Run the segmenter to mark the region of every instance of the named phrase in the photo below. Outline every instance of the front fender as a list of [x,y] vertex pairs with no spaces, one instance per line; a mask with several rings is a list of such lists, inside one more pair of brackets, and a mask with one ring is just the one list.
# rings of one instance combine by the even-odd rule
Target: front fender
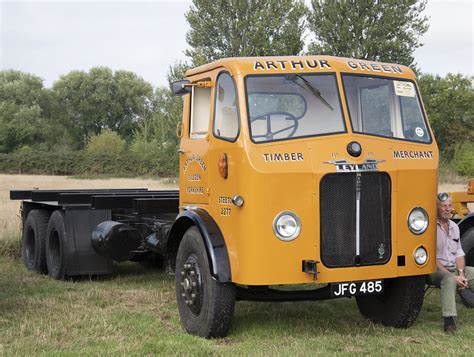
[[179,244],[185,232],[189,227],[194,225],[198,227],[204,241],[208,255],[212,276],[219,282],[231,282],[231,277],[230,262],[224,238],[217,224],[207,211],[201,209],[185,210],[178,215],[170,231],[167,242],[167,252],[170,257],[175,260]]

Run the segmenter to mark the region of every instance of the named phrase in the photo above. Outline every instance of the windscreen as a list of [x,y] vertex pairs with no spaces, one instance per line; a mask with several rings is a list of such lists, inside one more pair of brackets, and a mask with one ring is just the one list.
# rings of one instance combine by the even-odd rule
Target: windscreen
[[397,79],[351,75],[343,75],[343,82],[351,120],[353,131],[363,133],[418,142],[432,142],[424,119],[416,89],[414,83]]
[[250,76],[246,77],[246,93],[251,137],[254,142],[265,142],[334,133],[344,132],[345,129],[335,75],[334,74],[308,75],[292,74],[288,75],[276,75]]

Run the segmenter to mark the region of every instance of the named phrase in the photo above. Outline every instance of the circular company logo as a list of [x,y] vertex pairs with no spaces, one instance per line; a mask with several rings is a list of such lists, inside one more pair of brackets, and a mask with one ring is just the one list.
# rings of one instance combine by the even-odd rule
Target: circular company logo
[[424,133],[424,131],[421,127],[417,127],[415,130],[416,135],[419,137],[423,137]]

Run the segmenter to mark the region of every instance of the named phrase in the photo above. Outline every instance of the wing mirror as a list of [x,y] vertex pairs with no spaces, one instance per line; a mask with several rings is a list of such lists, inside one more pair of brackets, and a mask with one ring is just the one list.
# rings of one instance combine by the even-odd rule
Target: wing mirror
[[176,95],[184,95],[192,92],[192,86],[189,80],[182,80],[180,81],[172,82],[171,89],[175,96]]

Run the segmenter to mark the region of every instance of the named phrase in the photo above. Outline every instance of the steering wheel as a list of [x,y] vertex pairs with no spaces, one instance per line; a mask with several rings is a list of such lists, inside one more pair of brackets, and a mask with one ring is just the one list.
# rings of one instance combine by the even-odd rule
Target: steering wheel
[[[275,135],[283,133],[287,135],[282,138],[288,138],[292,137],[295,133],[298,127],[298,119],[292,114],[288,112],[282,111],[273,111],[258,115],[257,117],[251,119],[251,124],[259,120],[264,120],[266,124],[266,130],[265,134],[257,135],[253,135],[253,139],[263,138],[269,141],[274,139]],[[288,121],[288,126],[284,127],[284,128],[273,131],[272,126],[272,116],[276,116],[276,115],[285,117],[285,121]]]

